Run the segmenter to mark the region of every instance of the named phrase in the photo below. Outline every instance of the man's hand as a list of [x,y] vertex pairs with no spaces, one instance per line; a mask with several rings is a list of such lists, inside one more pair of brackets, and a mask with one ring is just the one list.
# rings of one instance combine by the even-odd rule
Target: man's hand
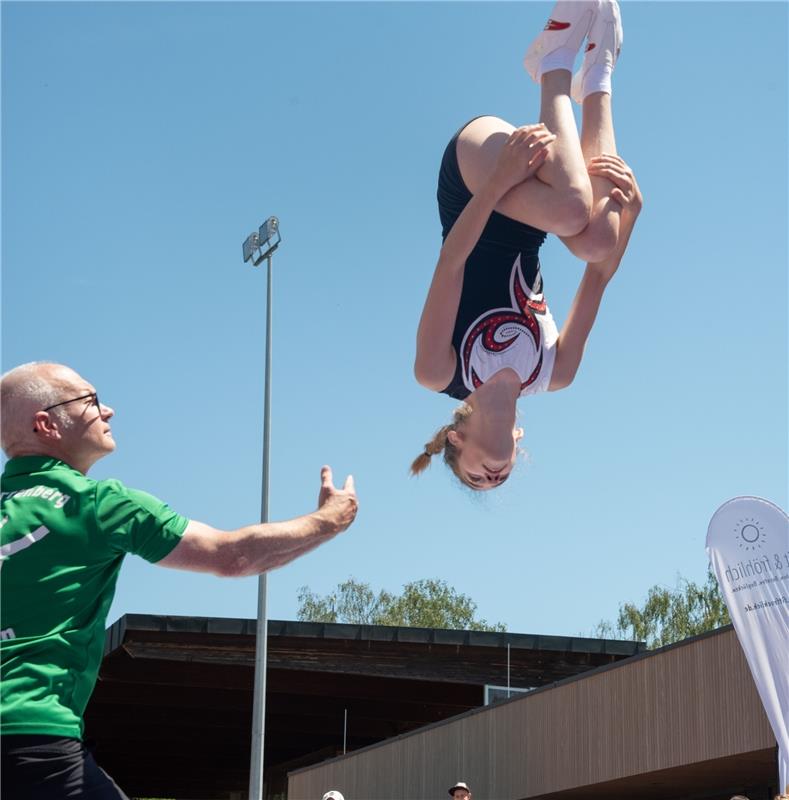
[[491,180],[503,193],[532,177],[544,163],[548,153],[548,147],[557,138],[541,123],[518,128],[512,132],[500,153]]
[[609,196],[621,205],[625,213],[637,217],[641,210],[643,203],[642,195],[633,172],[623,159],[615,155],[602,155],[591,159],[587,166],[588,175],[606,178],[615,185]]
[[257,575],[281,567],[317,547],[351,525],[356,515],[358,506],[352,476],[348,477],[342,490],[333,486],[331,469],[325,465],[321,471],[321,485],[318,510],[287,521],[258,523],[230,531],[224,531],[194,520],[190,521],[179,542],[171,552],[157,563],[162,566],[201,572],[207,572],[220,576],[242,576]]
[[358,503],[352,475],[348,476],[342,489],[337,489],[333,484],[332,469],[326,464],[321,470],[321,486],[318,501],[318,512],[334,529],[338,533],[348,528],[354,520],[358,510]]

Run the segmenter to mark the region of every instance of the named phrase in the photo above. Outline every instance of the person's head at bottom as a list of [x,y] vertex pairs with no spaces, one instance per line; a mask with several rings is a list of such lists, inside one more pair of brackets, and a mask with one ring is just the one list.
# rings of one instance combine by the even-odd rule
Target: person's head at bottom
[[449,788],[448,793],[453,800],[472,800],[471,790],[465,782],[459,781]]
[[432,456],[443,454],[443,460],[461,482],[475,491],[485,491],[498,487],[508,479],[515,465],[519,451],[518,443],[523,435],[523,429],[514,425],[514,421],[498,419],[492,415],[483,413],[467,402],[455,409],[451,423],[440,428],[411,465],[411,475],[417,475],[429,467]]
[[324,794],[322,800],[344,800],[343,795],[339,791],[335,790],[330,790]]

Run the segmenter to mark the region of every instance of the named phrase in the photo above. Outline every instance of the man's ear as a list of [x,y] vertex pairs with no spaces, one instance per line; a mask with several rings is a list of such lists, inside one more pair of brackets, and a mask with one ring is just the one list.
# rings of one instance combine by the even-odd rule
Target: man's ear
[[41,438],[47,440],[59,440],[61,438],[61,431],[55,418],[45,411],[39,411],[34,415],[33,424],[33,431]]

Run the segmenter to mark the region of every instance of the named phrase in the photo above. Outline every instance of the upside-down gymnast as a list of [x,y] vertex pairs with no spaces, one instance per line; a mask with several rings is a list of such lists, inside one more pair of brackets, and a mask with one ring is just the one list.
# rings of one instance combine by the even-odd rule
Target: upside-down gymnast
[[[560,0],[524,58],[525,69],[541,87],[540,123],[517,128],[494,116],[475,117],[456,133],[445,150],[439,174],[438,200],[444,240],[418,328],[415,376],[421,385],[463,401],[450,423],[439,429],[410,467],[413,474],[421,473],[439,453],[462,483],[478,491],[493,488],[505,481],[512,471],[523,432],[516,425],[516,401],[521,396],[567,388],[575,376],[604,291],[620,263],[643,201],[633,172],[616,153],[611,106],[611,77],[623,39],[620,13],[616,0]],[[544,298],[538,251],[548,232],[556,234],[587,266],[563,328],[559,333]],[[579,140],[570,97],[582,105],[582,132]],[[573,63],[585,39],[587,44],[581,69],[572,77]]]

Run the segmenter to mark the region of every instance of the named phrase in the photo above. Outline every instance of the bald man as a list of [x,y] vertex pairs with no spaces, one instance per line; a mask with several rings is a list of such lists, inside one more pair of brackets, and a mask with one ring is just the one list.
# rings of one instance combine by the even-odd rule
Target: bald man
[[334,487],[330,467],[323,467],[317,510],[292,520],[223,531],[182,516],[154,497],[112,480],[94,481],[86,476],[92,465],[116,448],[109,423],[115,411],[100,401],[95,387],[71,369],[55,363],[35,363],[18,366],[1,377],[2,447],[9,459],[2,475],[0,521],[0,615],[2,796],[19,800],[41,800],[89,797],[93,800],[127,797],[96,764],[82,742],[84,711],[94,687],[103,654],[105,623],[124,555],[131,552],[161,566],[231,576],[257,575],[286,564],[345,530],[354,521],[358,504],[350,475],[341,490]]

